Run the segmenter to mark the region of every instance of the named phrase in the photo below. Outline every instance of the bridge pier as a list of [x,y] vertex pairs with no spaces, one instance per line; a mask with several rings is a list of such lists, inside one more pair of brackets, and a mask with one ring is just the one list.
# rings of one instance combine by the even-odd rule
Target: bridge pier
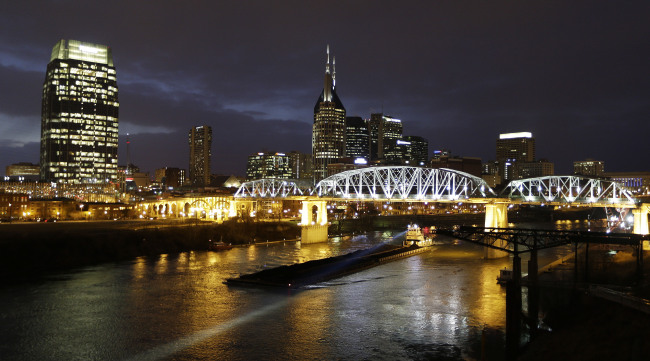
[[[634,218],[634,224],[633,233],[638,234],[644,235],[650,233],[649,228],[648,217],[650,206],[650,204],[644,204],[646,203],[640,205],[640,207],[632,210]],[[650,241],[643,241],[643,250],[650,251]]]
[[328,227],[326,201],[311,201],[304,200],[302,204],[301,233],[301,243],[313,243],[326,242],[328,238]]
[[[485,228],[508,228],[508,219],[507,217],[508,203],[493,203],[485,205]],[[486,246],[485,251],[485,259],[491,259],[509,256],[507,252],[492,248]],[[500,247],[505,247],[507,243],[506,241],[500,240],[494,245]]]

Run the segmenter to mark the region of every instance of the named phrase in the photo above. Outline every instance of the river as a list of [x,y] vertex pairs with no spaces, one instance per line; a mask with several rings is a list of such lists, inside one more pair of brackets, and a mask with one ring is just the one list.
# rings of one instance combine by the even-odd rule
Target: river
[[[432,251],[392,262],[296,292],[281,290],[226,286],[225,279],[271,267],[333,256],[371,247],[383,242],[401,243],[403,232],[377,232],[367,235],[332,239],[326,243],[305,245],[295,242],[255,245],[222,252],[193,252],[137,258],[128,262],[112,263],[62,272],[20,284],[0,287],[0,360],[347,360],[478,359],[481,352],[481,332],[487,332],[485,351],[496,359],[502,356],[505,325],[505,289],[495,283],[499,270],[510,265],[510,257],[488,260],[482,258],[484,250],[479,246],[439,236]],[[540,266],[568,253],[571,247],[562,247],[540,253]]]

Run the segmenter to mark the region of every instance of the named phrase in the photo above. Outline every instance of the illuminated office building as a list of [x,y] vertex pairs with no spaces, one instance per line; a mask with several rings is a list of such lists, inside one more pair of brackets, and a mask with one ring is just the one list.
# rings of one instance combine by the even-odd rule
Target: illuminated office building
[[329,45],[327,48],[327,59],[324,86],[323,90],[314,108],[314,118],[312,140],[313,173],[315,182],[319,181],[327,176],[327,165],[334,162],[345,156],[346,138],[345,120],[346,111],[335,90],[335,58],[332,64],[332,72],[330,72]]
[[292,179],[291,157],[283,153],[260,152],[249,156],[246,175],[247,175],[247,180],[266,179]]
[[370,134],[370,155],[372,160],[384,160],[390,162],[397,162],[401,161],[402,155],[402,151],[396,142],[402,138],[403,126],[401,120],[381,113],[375,113],[371,115],[369,124]]
[[418,136],[404,136],[401,140],[397,140],[398,149],[402,148],[402,159],[409,162],[408,164],[415,166],[424,166],[429,162],[428,153],[428,140],[422,137]]
[[211,156],[212,130],[210,126],[196,126],[190,129],[188,137],[188,141],[190,149],[189,174],[191,185],[200,187],[210,185],[211,170],[210,166]]
[[588,159],[584,161],[574,161],[574,174],[579,175],[597,177],[601,177],[604,172],[604,162],[591,159]]
[[367,120],[357,116],[352,117],[346,117],[346,157],[357,158],[362,158],[369,161],[370,144],[368,124]]
[[41,129],[40,176],[41,180],[63,183],[105,183],[117,181],[118,128],[118,113],[119,107],[116,74],[111,51],[107,46],[71,40],[60,40],[53,48],[43,87]]
[[499,164],[499,174],[503,180],[510,180],[519,178],[515,171],[514,163],[519,162],[535,162],[535,139],[530,132],[520,132],[518,133],[510,133],[500,134],[499,138],[496,143],[496,160]]

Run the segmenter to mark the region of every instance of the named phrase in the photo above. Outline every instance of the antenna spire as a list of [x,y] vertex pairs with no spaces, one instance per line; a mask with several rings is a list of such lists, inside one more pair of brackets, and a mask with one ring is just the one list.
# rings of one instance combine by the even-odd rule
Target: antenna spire
[[326,73],[330,73],[330,67],[329,69],[330,64],[330,60],[329,56],[330,54],[329,47],[329,43],[327,46],[327,51],[326,49],[327,54],[326,71]]
[[333,58],[333,64],[332,62],[333,70],[332,78],[333,82],[333,88],[335,88],[335,83],[336,83],[335,79],[336,75],[335,64],[335,55]]

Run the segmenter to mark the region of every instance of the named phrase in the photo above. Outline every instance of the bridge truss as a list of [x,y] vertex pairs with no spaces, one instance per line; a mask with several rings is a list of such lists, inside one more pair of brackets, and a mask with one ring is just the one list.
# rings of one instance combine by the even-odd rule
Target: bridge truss
[[327,197],[363,200],[412,200],[453,201],[471,198],[483,198],[496,196],[493,190],[482,179],[463,172],[443,168],[437,169],[401,166],[391,167],[372,167],[346,171],[331,176],[322,180],[316,185],[314,193],[320,197]]
[[552,203],[581,203],[605,206],[615,206],[636,207],[635,202],[630,191],[617,182],[599,179],[573,176],[547,176],[545,177],[531,178],[511,181],[501,194],[507,194],[509,199],[527,202]]
[[309,185],[296,181],[276,179],[261,179],[242,183],[235,195],[235,198],[253,197],[272,198],[308,195],[311,191]]

